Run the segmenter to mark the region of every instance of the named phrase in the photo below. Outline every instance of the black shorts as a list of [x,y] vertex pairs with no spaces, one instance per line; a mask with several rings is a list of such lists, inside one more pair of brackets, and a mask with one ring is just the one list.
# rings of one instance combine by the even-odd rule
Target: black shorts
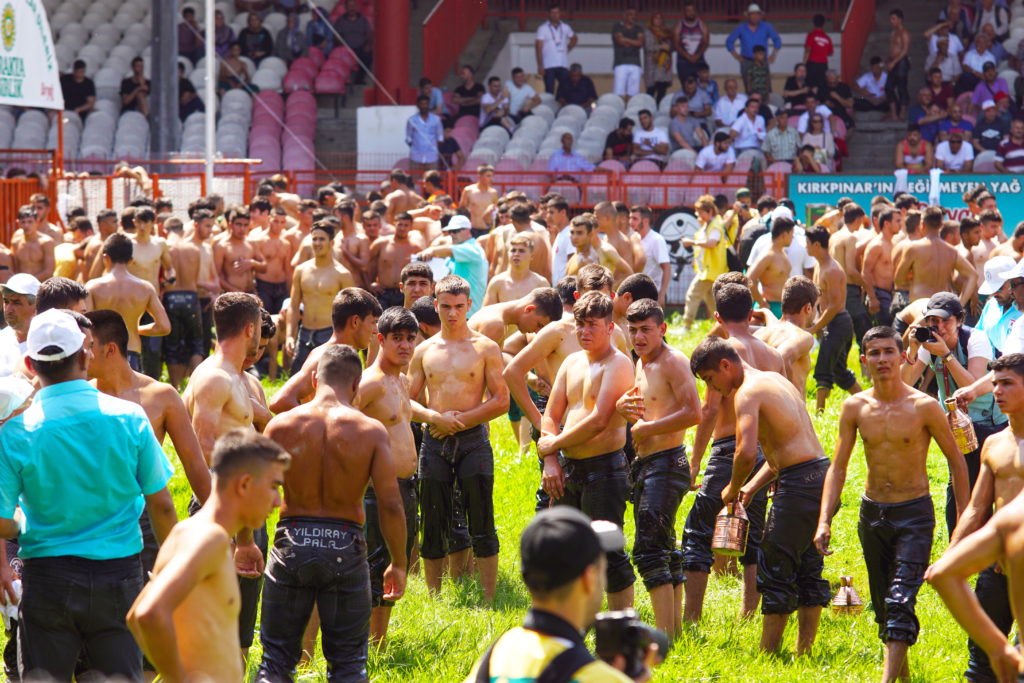
[[[683,570],[709,573],[714,562],[711,546],[717,514],[723,509],[721,492],[731,480],[736,441],[734,435],[714,441],[699,490],[685,522],[683,546]],[[764,528],[767,499],[767,488],[757,492],[746,510],[750,523],[746,550],[739,562],[744,565],[757,565]],[[758,454],[748,482],[765,462],[763,454],[758,446]]]
[[263,303],[263,307],[272,315],[280,313],[283,302],[289,297],[289,287],[287,282],[269,282],[256,278],[255,281],[257,295]]
[[[385,571],[392,561],[381,528],[378,513],[377,497],[373,488],[368,486],[364,499],[364,506],[366,518],[365,535],[367,546],[367,557],[370,573],[372,603],[373,607],[386,606],[393,606],[395,602],[383,600],[383,578]],[[398,483],[405,513],[407,538],[406,543],[406,562],[410,560],[412,552],[418,533],[418,499],[416,477],[399,478]]]
[[772,506],[767,517],[758,565],[757,588],[762,595],[762,614],[790,614],[800,607],[827,606],[830,602],[830,584],[822,578],[823,559],[813,542],[818,520],[825,477],[829,466],[829,458],[822,457],[785,468],[779,472]]
[[[241,648],[250,648],[254,640],[255,627],[260,600],[261,591],[264,584],[264,576],[253,578],[238,576],[239,587],[241,596],[239,616],[239,636]],[[268,553],[268,535],[265,525],[253,530],[253,540],[263,555],[265,563]]]
[[861,502],[858,530],[868,574],[871,598],[880,639],[884,642],[899,641],[913,645],[917,640],[919,625],[915,612],[916,599],[930,560],[935,524],[934,508],[930,495],[898,503],[879,503],[863,497]]
[[[891,312],[893,297],[893,292],[879,287],[874,287],[875,296],[879,302],[879,313],[872,314],[872,321],[874,325],[892,326],[892,319]],[[865,300],[865,306],[867,306],[867,300]]]
[[635,527],[635,538],[633,548],[633,561],[648,590],[669,584],[674,586],[683,583],[682,553],[676,546],[675,522],[679,506],[690,486],[691,478],[685,447],[681,446],[638,458],[631,464],[631,477],[633,481],[632,498]]
[[295,353],[291,368],[291,374],[293,375],[299,372],[302,368],[311,351],[315,348],[326,343],[333,336],[333,328],[329,327],[312,330],[305,328],[300,325],[298,332]]
[[[572,506],[584,512],[594,520],[605,520],[613,522],[621,528],[624,524],[624,518],[629,487],[626,459],[622,449],[616,451],[583,459],[561,459],[565,480],[565,492],[562,498],[556,500],[555,504]],[[635,575],[625,550],[607,553],[607,590],[610,594],[622,591],[635,583]]]
[[195,292],[185,291],[171,291],[164,294],[163,303],[171,324],[171,330],[163,342],[164,359],[168,364],[187,365],[192,357],[204,355],[203,348],[202,315],[198,296]]
[[856,383],[856,376],[847,368],[847,359],[852,346],[854,335],[853,320],[848,312],[844,311],[837,314],[826,326],[824,330],[813,375],[818,389],[831,389],[834,384],[845,390],[851,389]]
[[[468,526],[473,553],[478,557],[491,557],[499,552],[499,544],[494,522],[493,491],[494,475],[493,456],[487,425],[479,425],[440,440],[425,430],[419,459],[420,501],[423,518],[423,537],[420,552],[422,557],[429,560],[440,559],[458,550],[453,543],[453,525],[457,495],[464,501],[468,519]],[[457,493],[456,480],[461,494]]]
[[404,295],[398,287],[386,288],[376,297],[383,310],[392,307],[402,307],[404,304]]
[[342,519],[291,517],[279,521],[266,572],[266,585],[263,596],[260,639],[263,647],[263,654],[256,680],[262,682],[291,681],[302,654],[302,639],[314,605],[318,608],[323,651],[327,664],[328,681],[368,681],[366,667],[371,607],[370,581],[365,539],[361,525]]

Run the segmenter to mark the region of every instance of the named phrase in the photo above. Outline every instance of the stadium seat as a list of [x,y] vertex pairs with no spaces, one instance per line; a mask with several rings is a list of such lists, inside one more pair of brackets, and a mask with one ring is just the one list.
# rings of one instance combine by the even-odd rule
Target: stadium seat
[[973,168],[975,173],[993,173],[998,172],[995,165],[996,157],[996,152],[989,150],[985,150],[977,155],[974,162]]

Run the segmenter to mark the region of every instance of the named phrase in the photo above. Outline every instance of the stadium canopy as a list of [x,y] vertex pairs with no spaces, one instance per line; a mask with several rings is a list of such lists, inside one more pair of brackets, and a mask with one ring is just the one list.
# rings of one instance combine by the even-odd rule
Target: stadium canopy
[[44,7],[38,0],[0,0],[0,87],[0,105],[64,110],[64,102],[60,82],[60,75],[49,26]]

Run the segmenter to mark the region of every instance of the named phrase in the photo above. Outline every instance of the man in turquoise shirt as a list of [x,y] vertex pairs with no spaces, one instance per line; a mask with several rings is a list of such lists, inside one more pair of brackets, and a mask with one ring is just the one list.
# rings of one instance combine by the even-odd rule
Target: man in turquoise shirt
[[[0,428],[0,538],[19,538],[24,566],[19,631],[19,667],[22,678],[35,670],[58,680],[71,680],[81,650],[89,652],[89,665],[104,677],[118,676],[141,681],[142,655],[125,623],[126,612],[145,583],[139,556],[142,540],[138,519],[145,505],[159,541],[163,540],[177,519],[167,484],[173,472],[141,407],[99,392],[85,380],[93,345],[90,322],[83,316],[54,309],[34,317],[27,336],[27,359],[42,384],[30,407]],[[20,506],[23,520],[14,520],[15,508]],[[0,552],[0,565],[7,566],[5,552]]]
[[449,257],[449,266],[452,274],[462,277],[470,284],[471,294],[471,305],[468,315],[470,317],[481,308],[487,286],[488,274],[488,262],[485,253],[471,233],[471,224],[468,217],[455,214],[441,230],[452,239],[451,245],[440,245],[428,248],[417,255],[420,260],[426,261],[436,257],[440,258]]

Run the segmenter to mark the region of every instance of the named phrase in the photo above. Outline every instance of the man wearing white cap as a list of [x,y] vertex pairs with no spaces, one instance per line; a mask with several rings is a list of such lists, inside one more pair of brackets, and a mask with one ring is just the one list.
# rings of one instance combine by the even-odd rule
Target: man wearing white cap
[[15,372],[26,350],[26,342],[30,324],[36,312],[36,297],[41,283],[33,276],[27,273],[19,273],[14,275],[0,287],[3,299],[4,315],[9,326],[0,331],[0,377],[7,376]]
[[[804,227],[800,224],[796,223],[791,244],[783,249],[791,262],[791,277],[800,276],[809,276],[815,265],[815,260],[808,255],[806,245],[806,235]],[[751,266],[759,259],[762,254],[771,248],[771,235],[770,230],[755,240],[748,257],[747,266]],[[783,204],[772,210],[768,220],[769,228],[772,221],[780,217],[794,219],[792,210]]]
[[[746,82],[747,71],[753,62],[753,51],[755,46],[762,46],[767,49],[770,40],[773,46],[768,55],[768,62],[773,64],[782,44],[781,38],[774,28],[767,22],[762,21],[764,14],[760,6],[752,2],[746,9],[747,21],[739,25],[730,33],[725,42],[726,49],[740,62],[742,79]],[[734,44],[739,41],[738,49]]]
[[987,261],[984,268],[984,280],[979,287],[978,294],[990,297],[983,308],[978,320],[976,327],[984,331],[995,350],[1002,352],[1010,332],[1016,321],[1023,313],[1015,303],[1013,284],[1018,281],[1024,282],[1024,267],[1016,263],[1011,256],[994,256]]
[[[126,612],[145,582],[139,557],[143,542],[137,521],[145,505],[149,512],[158,540],[162,541],[177,521],[174,505],[166,486],[173,472],[141,407],[101,393],[87,382],[87,366],[92,354],[91,323],[83,316],[52,309],[34,317],[27,335],[27,360],[42,385],[29,409],[5,423],[0,448],[0,538],[18,538],[24,567],[18,641],[20,675],[37,672],[58,680],[71,680],[81,650],[89,653],[89,666],[103,677],[142,678],[142,655],[125,623]],[[24,521],[13,519],[19,506]]]
[[471,305],[468,316],[471,317],[482,305],[487,286],[488,262],[485,253],[476,240],[472,238],[471,224],[467,216],[455,215],[442,229],[443,233],[451,239],[451,244],[439,245],[427,248],[417,255],[418,260],[427,261],[433,258],[450,258],[451,273],[460,276],[469,282],[471,291]]

